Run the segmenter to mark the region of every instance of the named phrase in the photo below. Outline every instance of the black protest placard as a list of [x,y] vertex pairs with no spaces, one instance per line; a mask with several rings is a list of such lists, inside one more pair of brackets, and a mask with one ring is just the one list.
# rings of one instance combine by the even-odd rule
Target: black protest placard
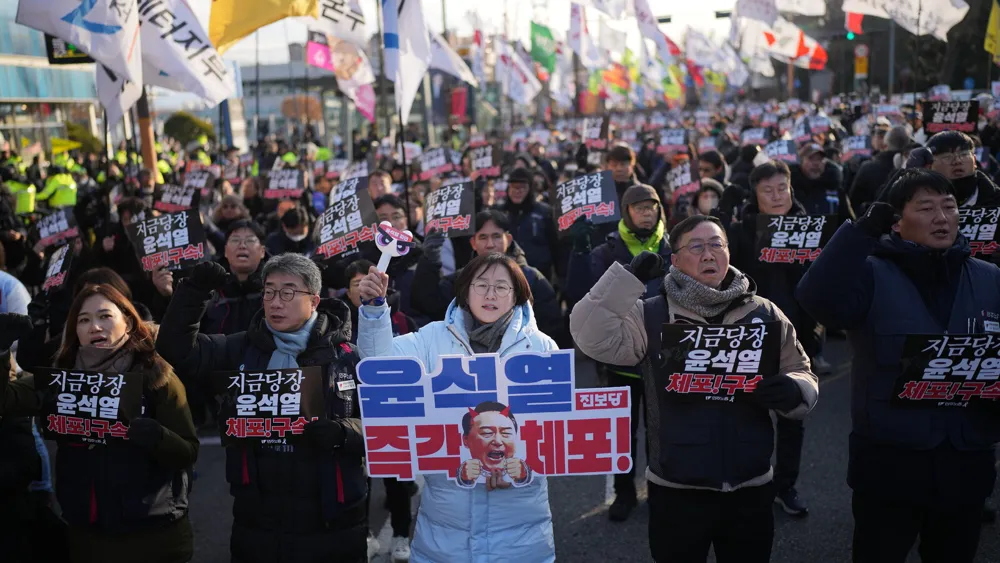
[[83,64],[96,62],[90,56],[82,51],[74,45],[62,39],[45,34],[45,43],[48,60],[50,65]]
[[842,160],[845,161],[857,156],[866,157],[871,157],[873,153],[871,141],[871,137],[867,135],[858,135],[845,138],[842,144]]
[[959,231],[969,242],[973,256],[980,255],[992,255],[998,247],[997,236],[997,224],[1000,217],[1000,207],[981,207],[965,208],[959,208],[960,219],[959,224]]
[[592,151],[605,151],[608,149],[609,129],[609,121],[606,115],[601,117],[587,117],[582,119],[581,128],[581,135],[582,141],[587,148]]
[[365,160],[360,161],[356,161],[350,164],[341,174],[341,179],[342,181],[369,176],[369,163]]
[[610,171],[602,171],[580,176],[552,188],[553,211],[559,234],[564,236],[576,220],[582,216],[587,218],[594,224],[617,222],[622,218],[615,184]]
[[206,235],[198,210],[187,210],[148,219],[134,221],[127,227],[127,231],[144,271],[155,271],[165,266],[169,269],[174,270],[191,267],[205,260],[207,243]]
[[768,143],[769,137],[768,132],[766,128],[751,128],[742,132],[741,137],[741,143],[743,146],[754,145],[764,146]]
[[434,191],[427,194],[425,204],[425,232],[435,231],[443,233],[448,237],[470,236],[475,233],[476,226],[474,222],[475,212],[475,195],[473,182],[464,181],[440,187]]
[[931,134],[948,130],[956,130],[971,133],[976,131],[979,114],[979,102],[975,100],[965,101],[945,101],[923,102],[923,122],[926,133]]
[[167,213],[174,213],[190,209],[197,209],[200,201],[201,190],[193,186],[182,187],[173,185],[165,185],[160,192],[159,197],[154,203],[154,209]]
[[208,197],[214,186],[216,178],[212,171],[206,168],[200,168],[202,169],[192,170],[184,174],[183,188],[196,188],[201,195]]
[[42,287],[43,291],[52,292],[64,286],[71,266],[73,256],[72,245],[67,244],[55,250],[50,256],[46,268],[46,274]]
[[808,118],[808,124],[811,135],[825,135],[830,131],[831,125],[830,119],[826,116],[822,115],[813,115]]
[[662,326],[660,365],[655,377],[661,397],[669,401],[690,401],[707,400],[734,402],[741,399],[744,394],[753,392],[761,379],[779,374],[782,326],[778,321],[751,324],[713,325],[665,324]]
[[684,129],[665,129],[660,132],[657,149],[657,154],[682,153],[688,153],[688,132]]
[[692,167],[689,161],[672,168],[667,172],[667,183],[671,190],[672,208],[679,217],[686,217],[689,209],[693,202],[694,196],[701,187],[699,175],[697,168]]
[[222,165],[222,177],[231,184],[234,188],[238,188],[243,179],[244,169],[239,162],[227,162]]
[[787,264],[797,263],[802,264],[815,261],[836,230],[836,216],[818,215],[788,216],[759,214],[757,218],[756,231],[756,247],[759,262],[766,263]]
[[792,132],[792,137],[796,143],[805,143],[812,140],[812,135],[808,120],[804,118],[797,123],[795,125]]
[[703,152],[717,149],[717,137],[713,136],[706,136],[700,138],[698,142],[698,148],[699,152]]
[[[351,161],[344,159],[333,159],[326,162],[326,177],[333,179],[337,179],[341,177],[351,164]],[[364,175],[367,175],[367,169],[366,169]]]
[[74,213],[72,208],[63,208],[55,211],[49,215],[41,218],[36,224],[36,228],[40,246],[44,248],[50,247],[69,239],[79,236],[79,230]]
[[495,204],[500,205],[507,201],[508,183],[506,178],[493,180],[494,195]]
[[[892,400],[894,404],[940,407],[966,407],[971,403],[996,403],[1000,393],[1000,335],[987,333],[983,334],[949,335],[907,335],[904,343],[901,363],[902,373],[895,382]],[[1000,331],[1000,324],[996,321],[984,321],[986,330]]]
[[302,196],[305,186],[304,172],[297,169],[281,169],[271,171],[268,180],[268,185],[264,192],[264,199],[276,200],[297,199]]
[[451,158],[450,152],[447,148],[439,147],[423,152],[417,159],[421,171],[419,176],[421,180],[428,180],[435,177],[439,177],[455,171],[456,167]]
[[795,126],[795,121],[791,118],[787,118],[779,120],[778,124],[778,128],[779,134],[790,133]]
[[797,164],[798,160],[797,147],[795,142],[790,140],[779,140],[768,144],[764,149],[769,159],[784,162],[788,164]]
[[369,177],[363,176],[344,180],[331,190],[328,204],[316,223],[317,243],[316,255],[325,261],[357,250],[359,243],[373,241],[379,221],[368,188]]
[[46,399],[43,403],[41,413],[45,422],[44,433],[46,438],[71,443],[107,445],[111,442],[126,440],[129,422],[142,414],[143,378],[141,374],[125,374],[79,370],[63,370],[52,368],[34,368],[35,389]]
[[483,145],[469,149],[468,156],[469,155],[471,167],[471,179],[475,180],[481,177],[495,178],[500,176],[499,151],[494,145]]
[[[228,443],[236,443],[242,440],[251,440],[274,444],[285,444],[292,435],[300,435],[308,422],[325,416],[325,405],[322,373],[318,366],[290,369],[270,369],[258,372],[233,371],[213,373],[211,377],[214,389],[221,398],[219,422],[222,439]],[[345,373],[343,379],[339,374],[329,385],[339,391],[347,391],[355,388],[353,377]]]

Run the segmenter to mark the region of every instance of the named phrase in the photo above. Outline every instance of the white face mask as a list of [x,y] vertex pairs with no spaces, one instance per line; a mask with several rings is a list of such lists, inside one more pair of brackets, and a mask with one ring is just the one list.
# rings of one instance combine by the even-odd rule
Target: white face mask
[[303,240],[308,236],[308,232],[304,233],[300,235],[294,235],[290,234],[286,231],[286,235],[291,241],[295,242],[299,242]]

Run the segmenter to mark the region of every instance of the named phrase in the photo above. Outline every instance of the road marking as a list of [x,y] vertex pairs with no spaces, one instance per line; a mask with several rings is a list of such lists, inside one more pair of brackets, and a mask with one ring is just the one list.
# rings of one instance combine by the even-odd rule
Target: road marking
[[614,486],[614,479],[613,475],[608,474],[610,475],[606,475],[605,484],[605,504],[609,506],[613,502],[615,497]]
[[211,436],[199,436],[199,441],[201,446],[222,446],[221,437],[217,435],[213,435]]

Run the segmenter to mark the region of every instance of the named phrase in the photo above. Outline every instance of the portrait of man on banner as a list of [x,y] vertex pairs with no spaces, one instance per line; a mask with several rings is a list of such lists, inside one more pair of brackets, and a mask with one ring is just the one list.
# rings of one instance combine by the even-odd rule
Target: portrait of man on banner
[[473,488],[479,483],[486,483],[490,489],[499,488],[522,487],[531,483],[532,473],[525,460],[516,457],[518,440],[518,423],[509,406],[493,401],[484,401],[474,408],[469,408],[462,418],[462,442],[471,457],[462,462],[456,477],[456,483],[462,488]]

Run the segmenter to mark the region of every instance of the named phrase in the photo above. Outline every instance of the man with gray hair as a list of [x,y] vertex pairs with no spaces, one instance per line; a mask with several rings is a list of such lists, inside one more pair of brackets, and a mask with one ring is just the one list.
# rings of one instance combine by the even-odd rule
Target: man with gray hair
[[890,129],[884,140],[885,148],[874,155],[872,159],[862,164],[850,188],[849,197],[856,215],[860,217],[871,203],[875,200],[881,188],[896,169],[894,160],[898,154],[902,153],[910,142],[910,130],[905,126],[897,126]]
[[364,443],[356,394],[356,367],[359,357],[351,341],[349,306],[338,299],[320,299],[321,272],[315,263],[303,255],[288,253],[273,257],[263,269],[263,308],[255,314],[246,331],[230,335],[207,335],[197,332],[211,295],[225,284],[227,271],[214,261],[200,264],[177,287],[162,321],[156,349],[185,379],[204,378],[217,371],[260,371],[320,366],[325,400],[324,417],[305,424],[303,438],[275,446],[248,441],[227,447],[226,475],[234,501],[230,559],[235,563],[336,561],[355,563],[367,561],[367,485],[363,467]]

